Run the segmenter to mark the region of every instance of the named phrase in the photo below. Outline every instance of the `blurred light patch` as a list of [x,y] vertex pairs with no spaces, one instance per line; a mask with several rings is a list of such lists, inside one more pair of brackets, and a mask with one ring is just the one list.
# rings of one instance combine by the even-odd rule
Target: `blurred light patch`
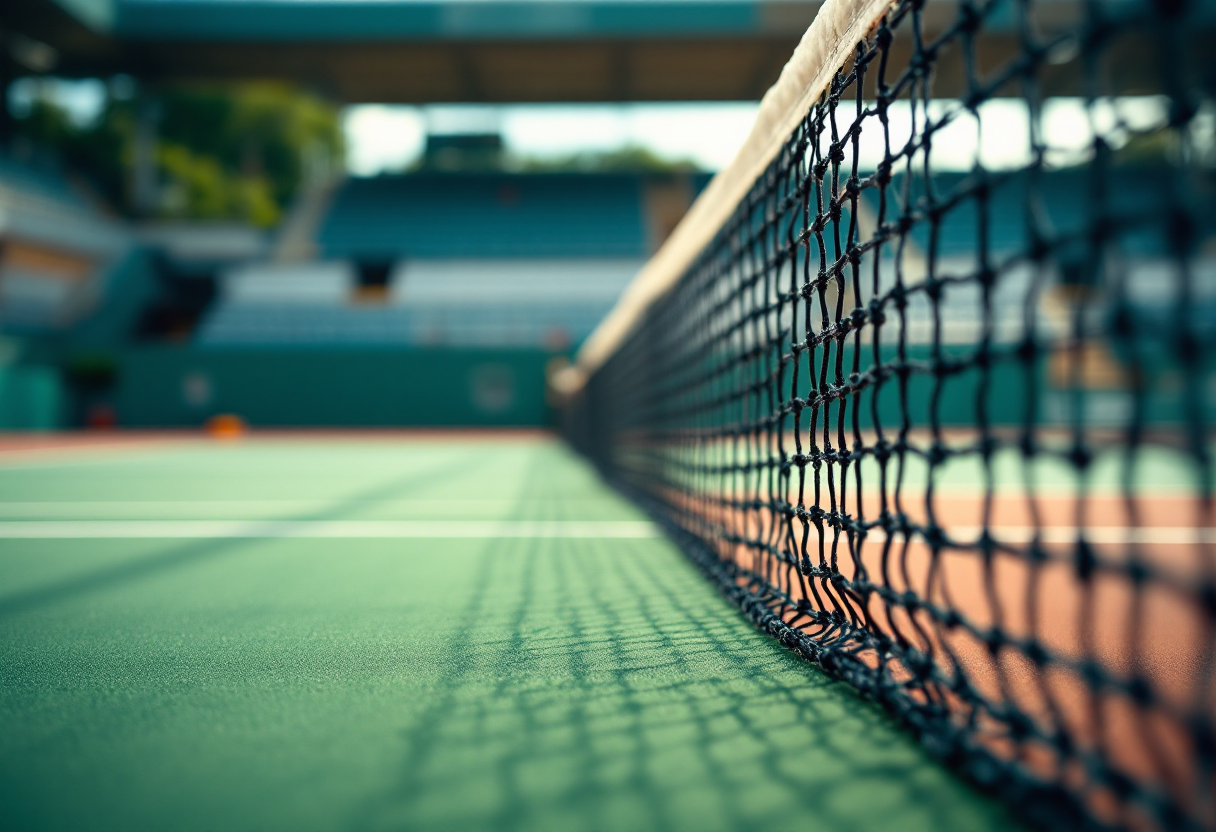
[[384,172],[401,171],[419,156],[424,146],[426,130],[421,112],[416,107],[383,105],[359,105],[347,108],[343,114],[342,123],[347,149],[347,171],[356,176],[370,176]]
[[[427,134],[501,133],[508,154],[518,159],[554,159],[581,153],[609,152],[629,147],[642,148],[670,161],[690,161],[704,170],[718,171],[727,165],[744,141],[754,121],[757,105],[751,102],[602,105],[435,105],[424,107],[377,105],[349,106],[344,115],[349,173],[361,175],[404,171],[421,156]],[[926,118],[950,122],[934,138],[934,163],[940,170],[970,170],[978,160],[990,169],[1012,169],[1029,164],[1033,154],[1028,142],[1029,116],[1023,101],[996,99],[981,106],[985,129],[982,134],[961,101],[945,99],[933,102],[927,112],[901,101],[891,107],[892,146],[898,148]],[[1151,129],[1165,118],[1165,101],[1159,96],[1117,98],[1089,108],[1083,99],[1055,98],[1044,106],[1041,128],[1049,163],[1062,167],[1084,162],[1096,128],[1118,136]],[[884,136],[872,130],[862,133],[860,150],[862,167],[875,167],[884,156]]]
[[629,147],[644,148],[667,160],[689,160],[705,170],[718,170],[728,164],[747,134],[755,117],[757,104],[736,102],[703,104],[559,105],[439,105],[423,107],[380,105],[358,105],[347,108],[343,120],[348,150],[347,169],[351,174],[364,176],[407,169],[422,153],[426,133],[501,133],[508,153],[518,158],[551,159],[586,152],[606,152]]
[[15,118],[27,117],[36,101],[47,101],[61,107],[75,126],[82,127],[95,123],[105,107],[107,96],[107,86],[105,82],[96,78],[78,79],[67,79],[51,77],[27,77],[17,78],[11,83],[8,93],[8,103],[10,111]]

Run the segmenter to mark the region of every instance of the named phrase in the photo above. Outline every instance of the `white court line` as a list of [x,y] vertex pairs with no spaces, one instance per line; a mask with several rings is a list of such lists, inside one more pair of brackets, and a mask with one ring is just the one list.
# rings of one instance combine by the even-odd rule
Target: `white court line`
[[[322,521],[298,520],[54,520],[50,521],[0,521],[0,539],[173,538],[421,538],[481,539],[494,538],[650,538],[661,536],[657,526],[646,521],[442,520],[344,520]],[[1133,542],[1150,545],[1216,544],[1216,529],[1184,527],[1088,527],[1083,536],[1090,543],[1118,545]],[[995,526],[990,531],[997,540],[1006,543],[1029,543],[1036,535],[1035,528],[1024,526]],[[1040,541],[1047,544],[1069,544],[1078,540],[1077,528],[1051,527],[1037,531]],[[982,533],[979,527],[955,527],[947,530],[952,541],[972,545]],[[866,540],[873,542],[884,539],[882,530],[872,530]]]
[[[204,510],[221,512],[246,509],[291,510],[323,508],[341,500],[315,499],[297,499],[293,500],[105,500],[83,501],[20,501],[14,500],[0,501],[0,512],[13,514],[27,512],[66,514],[68,519],[87,513],[118,512],[151,512],[193,510],[200,511]],[[470,501],[466,500],[462,503],[467,506]]]
[[[265,512],[267,520],[286,519],[274,516],[275,512],[300,512],[322,510],[344,501],[340,496],[335,499],[310,498],[269,500],[106,500],[84,501],[0,501],[0,517],[26,520],[60,518],[65,520],[84,519],[186,519],[193,515],[198,519],[241,519],[241,515]],[[510,508],[520,505],[520,499],[485,497],[463,497],[458,499],[393,498],[365,501],[365,507],[382,510],[395,508],[429,510],[468,509],[481,507]],[[603,507],[604,499],[562,499],[562,505],[566,507],[588,506]]]
[[442,538],[463,539],[512,538],[653,538],[661,534],[652,523],[644,521],[472,521],[460,520],[438,521],[344,521],[122,520],[66,520],[62,521],[0,521],[0,539],[173,538]]
[[[1056,526],[1039,529],[1029,526],[993,526],[989,530],[993,538],[999,542],[1010,544],[1028,544],[1037,537],[1044,544],[1073,544],[1082,536],[1089,543],[1101,545],[1115,545],[1133,543],[1148,545],[1216,544],[1216,529],[1203,527],[1149,527],[1131,528],[1115,526],[1093,526],[1085,528],[1081,535],[1076,527]],[[945,527],[944,531],[951,541],[975,546],[981,536],[982,527]],[[867,542],[886,540],[885,531],[875,528],[867,534]],[[913,540],[923,541],[923,534],[914,534]],[[902,535],[896,534],[895,539],[902,539]]]

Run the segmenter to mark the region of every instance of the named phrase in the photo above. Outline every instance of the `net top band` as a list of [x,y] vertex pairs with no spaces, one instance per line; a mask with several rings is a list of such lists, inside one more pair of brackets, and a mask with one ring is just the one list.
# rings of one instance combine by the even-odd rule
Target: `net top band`
[[858,42],[871,32],[892,5],[892,0],[826,0],[773,86],[765,94],[750,133],[731,163],[714,177],[664,243],[633,280],[609,314],[581,346],[574,363],[555,382],[563,393],[577,392],[586,378],[608,360],[652,304],[669,291],[717,234],[760,175],[779,153],[785,142],[815,101],[821,96]]

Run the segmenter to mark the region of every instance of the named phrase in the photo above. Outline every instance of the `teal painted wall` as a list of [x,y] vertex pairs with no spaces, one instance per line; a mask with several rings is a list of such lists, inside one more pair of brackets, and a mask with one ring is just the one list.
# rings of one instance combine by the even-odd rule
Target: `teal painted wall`
[[65,394],[58,370],[51,367],[31,365],[0,365],[0,430],[53,430],[64,426],[65,412]]
[[238,414],[253,427],[539,426],[551,423],[545,399],[545,365],[553,355],[540,350],[414,349],[200,349],[193,347],[152,346],[126,349],[118,355],[118,376],[109,397],[120,427],[196,427],[218,413]]

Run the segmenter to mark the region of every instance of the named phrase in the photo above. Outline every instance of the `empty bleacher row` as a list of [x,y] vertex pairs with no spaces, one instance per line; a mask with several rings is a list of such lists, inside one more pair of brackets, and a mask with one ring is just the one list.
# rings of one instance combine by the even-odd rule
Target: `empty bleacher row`
[[7,331],[41,330],[69,325],[86,313],[103,292],[106,273],[129,246],[132,239],[124,227],[89,202],[56,171],[22,163],[0,153],[0,325]]
[[647,205],[647,179],[639,174],[420,174],[348,180],[337,188],[319,222],[313,247],[320,260],[244,264],[221,275],[217,300],[197,331],[196,343],[209,348],[266,345],[386,345],[569,348],[587,337],[643,263],[656,237]]
[[469,257],[590,258],[645,256],[648,246],[643,203],[644,178],[634,174],[424,174],[351,179],[336,194],[318,235],[319,250],[328,257],[406,256],[424,258]]
[[[224,276],[217,304],[198,332],[197,342],[208,347],[268,345],[353,344],[516,346],[559,348],[578,344],[611,306],[657,240],[645,177],[635,174],[428,174],[350,180],[338,188],[318,227],[314,248],[327,260],[242,267]],[[995,340],[1008,343],[1023,337],[1027,297],[1042,303],[1040,328],[1066,329],[1068,313],[1058,294],[1028,291],[1030,280],[1041,280],[1044,288],[1083,285],[1093,241],[1070,237],[1070,229],[1082,220],[1080,197],[1086,185],[1080,172],[1062,169],[1032,181],[1016,171],[973,184],[966,174],[941,174],[931,184],[897,175],[890,190],[894,200],[880,220],[875,190],[862,192],[860,224],[889,222],[908,210],[915,221],[899,277],[909,289],[907,323],[911,343],[930,343],[936,327],[925,292],[916,288],[930,273],[947,280],[939,313],[944,343],[973,343],[983,322],[983,300],[976,281],[967,278],[981,268],[975,257],[980,218],[973,212],[945,210],[931,240],[925,220],[933,196],[977,186],[989,189],[985,227],[990,267],[1000,274],[993,297]],[[1112,227],[1114,247],[1127,260],[1127,293],[1145,307],[1169,307],[1171,281],[1159,279],[1167,244],[1162,228],[1141,223],[1132,235]],[[1037,215],[1043,235],[1061,241],[1041,279],[1032,264],[1007,258],[1027,249],[1028,215]],[[1126,214],[1154,170],[1131,168],[1110,197],[1111,214]],[[889,294],[895,282],[893,251],[883,250],[878,293]],[[823,234],[828,262],[836,259],[832,233]],[[861,303],[869,303],[875,293],[866,282]]]
[[607,311],[607,307],[580,305],[539,310],[520,306],[504,309],[451,306],[420,310],[404,307],[351,308],[347,307],[310,307],[295,309],[280,307],[227,307],[222,314],[215,316],[200,337],[199,344],[208,347],[291,346],[440,346],[544,348],[560,352],[588,336]]
[[[309,345],[500,346],[565,349],[581,343],[608,310],[669,227],[655,215],[654,178],[635,173],[593,174],[420,173],[348,180],[332,190],[314,228],[310,245],[317,258],[275,261],[267,250],[219,260],[198,273],[217,284],[196,320],[192,340],[204,348]],[[61,176],[0,157],[0,324],[10,331],[61,327],[80,317],[105,292],[107,268],[134,242],[130,228],[97,210]],[[1009,252],[1026,251],[1027,217],[1033,213],[1047,237],[1067,241],[1081,209],[1070,210],[1087,184],[1078,171],[1061,169],[1031,181],[1017,172],[989,177],[986,226],[990,264],[1001,276],[994,288],[994,338],[1007,343],[1022,337],[1033,263],[1005,261]],[[899,277],[910,290],[907,311],[910,342],[927,343],[935,337],[926,295],[915,287],[930,273],[945,279],[940,334],[945,343],[975,341],[983,303],[974,275],[979,216],[946,209],[931,240],[927,222],[916,220]],[[1168,318],[1173,283],[1158,265],[1167,259],[1166,214],[1160,212],[1160,223],[1140,223],[1132,235],[1112,224],[1109,242],[1074,239],[1054,251],[1044,285],[1084,286],[1094,244],[1123,257],[1127,296],[1149,313]],[[896,197],[881,218],[873,189],[862,192],[860,225],[892,221],[910,205],[914,219],[929,212],[932,196],[970,187],[966,174],[940,174],[931,184],[899,174],[889,190]],[[1127,215],[1154,169],[1133,167],[1119,180],[1108,201],[1112,215]],[[1209,321],[1216,287],[1211,258],[1204,260],[1191,312]],[[889,294],[896,278],[892,251],[883,250],[878,293]],[[1040,316],[1041,326],[1067,326],[1066,309],[1058,303]],[[695,174],[686,181],[689,198],[705,182]],[[836,260],[833,235],[824,234],[827,260]],[[865,283],[861,303],[869,304],[875,292]],[[185,230],[215,243],[202,227]],[[1034,293],[1051,307],[1051,293]]]
[[407,260],[396,264],[383,288],[361,286],[354,263],[342,261],[246,266],[224,276],[219,301],[197,335],[198,344],[208,347],[243,347],[261,345],[403,345],[502,346],[564,349],[586,338],[642,264],[633,259],[488,260]]

